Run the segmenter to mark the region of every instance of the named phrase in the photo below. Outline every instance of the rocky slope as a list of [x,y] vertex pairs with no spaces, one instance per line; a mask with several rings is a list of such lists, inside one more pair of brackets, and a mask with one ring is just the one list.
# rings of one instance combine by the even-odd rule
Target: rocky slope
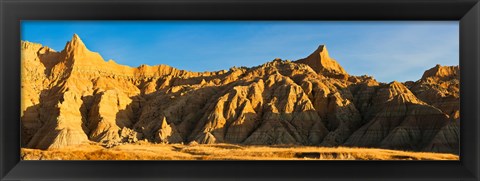
[[293,62],[276,59],[259,66],[248,68],[243,67],[214,72],[191,72],[164,65],[131,67],[120,65],[111,60],[106,61],[97,53],[89,51],[78,36],[74,35],[61,52],[30,42],[21,41],[22,65],[22,147],[43,149],[58,148],[89,142],[98,142],[108,146],[141,140],[157,143],[228,143],[254,145],[272,145],[276,144],[301,145],[376,147],[394,149],[459,153],[459,67],[449,67],[437,66],[427,71],[419,81],[380,83],[371,77],[350,75],[333,59],[328,54],[326,47],[322,45],[308,57]]

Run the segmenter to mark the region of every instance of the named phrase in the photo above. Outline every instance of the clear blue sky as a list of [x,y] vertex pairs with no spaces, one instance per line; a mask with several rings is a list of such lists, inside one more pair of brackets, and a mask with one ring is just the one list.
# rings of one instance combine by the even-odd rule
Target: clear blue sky
[[371,75],[381,82],[418,80],[425,70],[438,64],[447,65],[459,65],[459,27],[458,21],[398,21],[394,22],[370,21],[351,22],[345,21],[211,21],[21,21],[21,39],[42,44],[60,52],[74,33],[78,34],[90,50],[100,53],[105,60],[112,59],[118,63],[131,66],[165,64],[178,68],[193,71],[210,71],[227,69],[233,66],[256,66],[277,58],[296,60],[307,56],[321,44],[326,44],[331,57],[335,58],[351,75]]

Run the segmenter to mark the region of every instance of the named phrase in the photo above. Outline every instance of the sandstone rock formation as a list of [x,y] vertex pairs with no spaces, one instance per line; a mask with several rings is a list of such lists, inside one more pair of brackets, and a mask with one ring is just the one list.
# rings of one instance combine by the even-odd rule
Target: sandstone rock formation
[[303,59],[298,60],[295,62],[306,64],[308,65],[318,73],[324,75],[332,77],[343,78],[348,78],[348,74],[346,72],[334,59],[330,58],[329,54],[325,45],[320,45],[314,52],[307,57]]
[[460,85],[460,70],[459,66],[446,66],[436,65],[436,66],[426,71],[420,80],[411,85],[410,89],[414,92],[414,94],[427,103],[439,109],[450,117],[448,124],[441,129],[434,138],[424,150],[428,151],[431,150],[441,152],[459,153],[460,121],[460,103],[459,105],[460,93],[459,89]]
[[328,53],[326,47],[322,45],[306,58],[292,62],[279,59],[251,68],[239,67],[213,72],[191,72],[164,65],[150,66],[144,65],[134,68],[117,64],[112,60],[106,61],[97,53],[90,51],[78,36],[74,35],[61,52],[30,42],[21,41],[22,63],[22,146],[41,149],[56,148],[90,142],[97,142],[108,146],[145,140],[156,143],[189,143],[196,144],[227,143],[261,145],[283,144],[288,145],[348,146],[375,147],[409,150],[459,153],[459,67],[448,67],[438,66],[426,71],[419,81],[380,83],[371,77],[349,75]]

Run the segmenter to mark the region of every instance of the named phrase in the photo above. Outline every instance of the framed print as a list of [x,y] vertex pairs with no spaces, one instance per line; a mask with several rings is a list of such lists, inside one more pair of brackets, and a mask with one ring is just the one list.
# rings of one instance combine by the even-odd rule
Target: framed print
[[2,16],[1,105],[1,178],[5,180],[80,179],[134,180],[151,179],[231,179],[250,180],[265,179],[306,180],[479,180],[478,117],[479,1],[357,1],[145,1],[5,1],[1,2]]

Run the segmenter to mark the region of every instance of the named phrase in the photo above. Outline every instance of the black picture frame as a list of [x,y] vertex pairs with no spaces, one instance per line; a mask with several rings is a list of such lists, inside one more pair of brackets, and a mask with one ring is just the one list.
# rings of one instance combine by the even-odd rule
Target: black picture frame
[[[162,179],[171,180],[436,180],[460,180],[464,181],[479,180],[480,166],[479,151],[479,107],[480,17],[480,4],[478,0],[303,0],[167,0],[119,0],[113,1],[97,0],[0,0],[1,31],[0,36],[1,43],[0,80],[0,180],[158,180]],[[461,136],[460,161],[301,161],[20,161],[20,150],[20,20],[158,20],[160,19],[179,20],[393,20],[460,20],[461,116]]]

